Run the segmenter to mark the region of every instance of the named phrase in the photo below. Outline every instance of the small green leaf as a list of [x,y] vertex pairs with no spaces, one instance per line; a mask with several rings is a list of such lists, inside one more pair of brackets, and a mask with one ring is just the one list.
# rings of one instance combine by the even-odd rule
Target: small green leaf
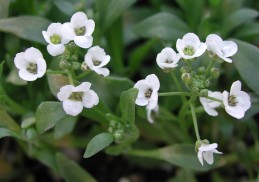
[[18,16],[20,17],[15,17],[3,19],[0,20],[0,31],[6,32],[7,33],[11,33],[19,37],[27,40],[34,41],[39,43],[46,44],[46,42],[43,37],[42,35],[42,31],[47,29],[47,28],[50,23],[50,21],[46,19],[41,17],[31,16]]
[[185,33],[189,32],[189,28],[188,27],[184,22],[174,15],[173,14],[165,13],[159,13],[157,14],[152,16],[145,19],[139,23],[134,27],[134,32],[141,37],[146,38],[156,38],[164,40],[172,41],[176,41],[179,37],[182,37]]
[[235,11],[225,18],[223,24],[223,31],[224,33],[228,33],[236,28],[241,25],[251,20],[256,18],[258,15],[258,11],[252,9],[244,8],[243,8],[236,11]]
[[0,109],[0,126],[1,126],[10,130],[11,131],[15,132],[16,133],[20,133],[20,128],[18,124],[12,119],[6,111]]
[[135,101],[138,93],[138,89],[134,88],[131,89],[127,91],[125,91],[121,94],[120,101],[120,107],[122,114],[122,119],[125,123],[129,123],[130,125],[134,125],[135,121]]
[[9,11],[10,0],[0,0],[0,6],[1,4],[0,9],[0,19],[8,17]]
[[77,11],[77,7],[81,5],[80,0],[57,0],[53,1],[54,3],[60,11],[61,11],[65,14],[70,16],[71,15]]
[[231,58],[233,58],[233,62],[237,69],[240,75],[248,86],[255,92],[258,94],[259,94],[259,84],[254,80],[257,80],[259,78],[259,74],[258,69],[259,71],[259,63],[258,59],[259,55],[259,49],[256,47],[250,44],[237,40],[235,40],[238,46],[238,52]]
[[163,160],[168,162],[171,164],[188,169],[190,169],[198,171],[206,171],[220,166],[224,164],[225,162],[224,160],[220,161],[216,159],[220,156],[215,155],[216,160],[214,162],[213,165],[209,165],[205,162],[204,166],[201,165],[198,159],[197,154],[194,149],[194,145],[184,144],[176,144],[176,145],[165,147],[160,149],[152,150],[133,150],[128,154],[131,155],[141,157],[149,157],[151,158]]
[[41,134],[45,132],[55,126],[56,123],[61,120],[66,119],[68,120],[73,118],[72,116],[68,116],[64,111],[62,105],[62,103],[58,102],[42,102],[38,107],[36,111],[36,125],[37,131]]
[[125,77],[121,77],[109,76],[110,77],[105,77],[105,80],[107,84],[107,87],[110,88],[111,92],[115,95],[119,97],[122,92],[131,88],[135,85],[134,84],[132,81]]
[[86,171],[82,168],[75,162],[69,159],[65,156],[62,154],[58,153],[56,156],[56,158],[59,170],[61,175],[65,180],[67,182],[96,182],[96,180]]
[[54,136],[57,140],[58,139],[64,136],[65,135],[70,133],[73,129],[75,125],[78,118],[76,117],[67,117],[63,119],[58,121],[55,125],[54,132]]
[[234,38],[235,37],[242,39],[248,40],[252,40],[259,36],[259,23],[257,22],[251,22],[253,23],[248,23],[239,28],[235,33],[235,34]]
[[56,74],[47,74],[47,77],[50,90],[52,94],[56,97],[57,97],[57,93],[59,92],[61,87],[67,85],[69,85],[69,81],[68,77],[62,75]]
[[33,156],[38,160],[51,169],[56,172],[58,172],[58,167],[55,156],[55,153],[49,150],[47,150],[42,148],[38,149],[40,148],[34,148],[33,152]]
[[17,134],[17,133],[5,128],[0,128],[0,139],[4,137],[14,137],[20,139],[21,139],[21,136]]
[[110,133],[102,133],[95,136],[95,137],[91,139],[91,140],[88,144],[85,152],[83,157],[86,158],[88,158],[94,155],[111,144],[112,143],[114,139],[112,134]]

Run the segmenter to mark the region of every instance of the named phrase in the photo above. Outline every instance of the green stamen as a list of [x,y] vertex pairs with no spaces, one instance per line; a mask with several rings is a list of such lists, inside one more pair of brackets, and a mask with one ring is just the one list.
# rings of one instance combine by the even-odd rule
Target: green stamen
[[77,36],[81,36],[85,34],[86,28],[84,27],[79,27],[81,28],[77,28],[73,29],[75,30],[75,33]]
[[84,92],[73,92],[69,97],[68,99],[70,100],[77,101],[82,101],[83,93]]
[[184,54],[187,55],[191,56],[194,55],[195,51],[193,47],[189,46],[186,46],[183,51]]
[[59,35],[55,34],[53,34],[50,38],[51,43],[56,44],[60,44],[61,42],[61,37]]
[[27,69],[26,69],[29,73],[36,74],[37,74],[37,64],[29,62],[27,65]]
[[237,102],[238,104],[236,97],[234,95],[230,95],[228,98],[228,104],[231,106],[236,106]]

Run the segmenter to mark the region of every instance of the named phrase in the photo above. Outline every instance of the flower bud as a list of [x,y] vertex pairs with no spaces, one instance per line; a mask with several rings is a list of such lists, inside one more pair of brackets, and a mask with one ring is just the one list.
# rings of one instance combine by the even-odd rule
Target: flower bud
[[71,67],[71,63],[69,63],[69,62],[65,60],[61,60],[59,63],[60,68],[63,69],[67,69]]
[[200,90],[198,87],[192,87],[192,90],[193,92],[198,94]]
[[205,74],[206,70],[204,66],[200,67],[198,69],[198,74],[202,75]]
[[183,73],[191,73],[192,70],[190,66],[183,66],[182,68],[181,66],[180,72]]
[[186,85],[191,85],[193,81],[193,80],[190,74],[188,73],[183,73],[181,77],[181,78],[184,82]]
[[119,129],[115,131],[113,135],[115,139],[116,141],[117,139],[117,141],[122,139],[124,131],[121,129]]
[[72,55],[70,59],[75,62],[78,61],[78,55],[74,54],[75,55]]
[[207,87],[209,87],[211,84],[210,80],[208,79],[206,80],[205,81],[204,86]]
[[202,89],[200,92],[200,96],[203,97],[207,97],[208,95],[208,90],[206,89]]
[[214,67],[212,69],[211,67],[210,73],[213,78],[216,79],[219,77],[220,73],[219,69]]
[[72,62],[72,69],[75,70],[79,70],[81,66],[80,63],[76,62]]
[[90,69],[89,68],[87,64],[85,63],[87,62],[83,62],[81,65],[81,69],[82,71],[86,71]]

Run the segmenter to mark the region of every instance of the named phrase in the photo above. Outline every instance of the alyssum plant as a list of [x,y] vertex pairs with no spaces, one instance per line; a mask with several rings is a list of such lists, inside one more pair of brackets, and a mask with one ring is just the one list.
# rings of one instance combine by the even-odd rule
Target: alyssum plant
[[[188,33],[176,41],[177,54],[172,48],[168,47],[164,48],[156,57],[156,61],[158,65],[166,74],[170,74],[174,79],[178,92],[159,92],[160,84],[158,77],[154,74],[150,74],[144,79],[137,82],[131,90],[135,94],[134,101],[136,105],[145,106],[147,111],[147,118],[149,122],[153,123],[156,115],[159,111],[158,97],[180,96],[183,104],[178,114],[184,116],[189,108],[192,116],[197,141],[194,147],[197,153],[198,159],[203,166],[203,158],[208,164],[212,164],[214,160],[213,153],[223,154],[217,150],[218,143],[211,143],[206,139],[201,139],[199,132],[195,109],[196,100],[199,100],[207,114],[214,116],[218,115],[217,109],[221,107],[230,115],[238,119],[242,118],[251,105],[250,97],[247,93],[241,90],[241,82],[238,80],[233,83],[229,91],[214,91],[210,90],[212,82],[220,76],[220,68],[213,66],[217,63],[232,63],[231,57],[239,50],[236,43],[232,41],[223,41],[217,34],[211,34],[207,36],[205,43],[202,43],[194,33]],[[47,50],[51,56],[59,56],[60,60],[60,70],[47,70],[47,64],[42,54],[38,49],[31,47],[24,52],[18,53],[14,59],[14,64],[19,70],[19,75],[23,80],[32,81],[42,77],[46,72],[50,74],[62,74],[69,78],[69,84],[62,85],[57,95],[58,100],[62,102],[63,109],[67,115],[76,116],[80,114],[85,109],[96,107],[99,103],[99,97],[95,91],[90,89],[91,85],[96,83],[84,82],[80,83],[79,79],[85,76],[92,71],[105,77],[110,75],[110,71],[104,66],[109,63],[110,58],[101,47],[92,45],[93,41],[92,33],[94,32],[95,24],[93,20],[87,18],[86,14],[82,12],[77,12],[71,17],[71,21],[63,24],[59,23],[51,23],[46,31],[42,31],[44,38],[48,44]],[[123,115],[123,118],[111,114],[107,116],[110,121],[108,131],[108,135],[96,136],[89,144],[86,150],[85,157],[90,157],[110,144],[114,141],[119,145],[118,150],[128,149],[127,146],[138,138],[138,134],[131,122],[124,122],[130,119]],[[196,68],[193,63],[196,62],[198,57],[202,56],[206,52],[209,54],[210,60],[207,67],[203,66]],[[81,64],[78,59],[78,49],[87,49],[84,60]],[[176,68],[182,72],[181,79],[187,88],[182,87],[175,73]],[[103,144],[97,144],[101,139]],[[76,74],[81,69],[82,73]],[[179,69],[180,61],[182,66]],[[129,115],[133,113],[126,113]]]

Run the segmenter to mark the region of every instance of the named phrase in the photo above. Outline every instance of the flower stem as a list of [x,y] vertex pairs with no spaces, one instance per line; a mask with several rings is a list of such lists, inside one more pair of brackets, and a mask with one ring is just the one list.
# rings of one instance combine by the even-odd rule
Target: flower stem
[[3,99],[6,103],[12,110],[13,111],[19,114],[23,114],[22,115],[26,113],[27,113],[27,111],[24,107],[20,105],[9,97],[10,96],[5,95],[3,98]]
[[191,96],[193,95],[189,92],[165,92],[163,93],[159,93],[158,96],[173,96],[177,95],[186,96]]
[[[171,77],[172,76],[177,88],[179,92],[183,92],[182,88],[179,82],[178,81],[178,80],[174,72],[173,71],[169,72],[171,73]],[[184,95],[181,95],[182,102],[185,103],[186,101],[186,97],[185,99]]]
[[198,127],[197,120],[194,107],[192,103],[190,105],[192,114],[193,122],[195,130],[196,137],[198,141],[200,141],[200,137]]
[[206,76],[208,76],[208,75],[210,71],[210,70],[214,64],[216,62],[214,61],[216,60],[212,59],[207,68],[206,72]]
[[56,70],[47,70],[46,73],[49,74],[66,74],[67,72],[60,70],[54,71]]
[[88,75],[91,71],[87,71],[82,73],[76,77],[78,80],[83,78]]
[[67,72],[70,84],[73,85],[74,85],[74,82],[71,70],[68,70]]

